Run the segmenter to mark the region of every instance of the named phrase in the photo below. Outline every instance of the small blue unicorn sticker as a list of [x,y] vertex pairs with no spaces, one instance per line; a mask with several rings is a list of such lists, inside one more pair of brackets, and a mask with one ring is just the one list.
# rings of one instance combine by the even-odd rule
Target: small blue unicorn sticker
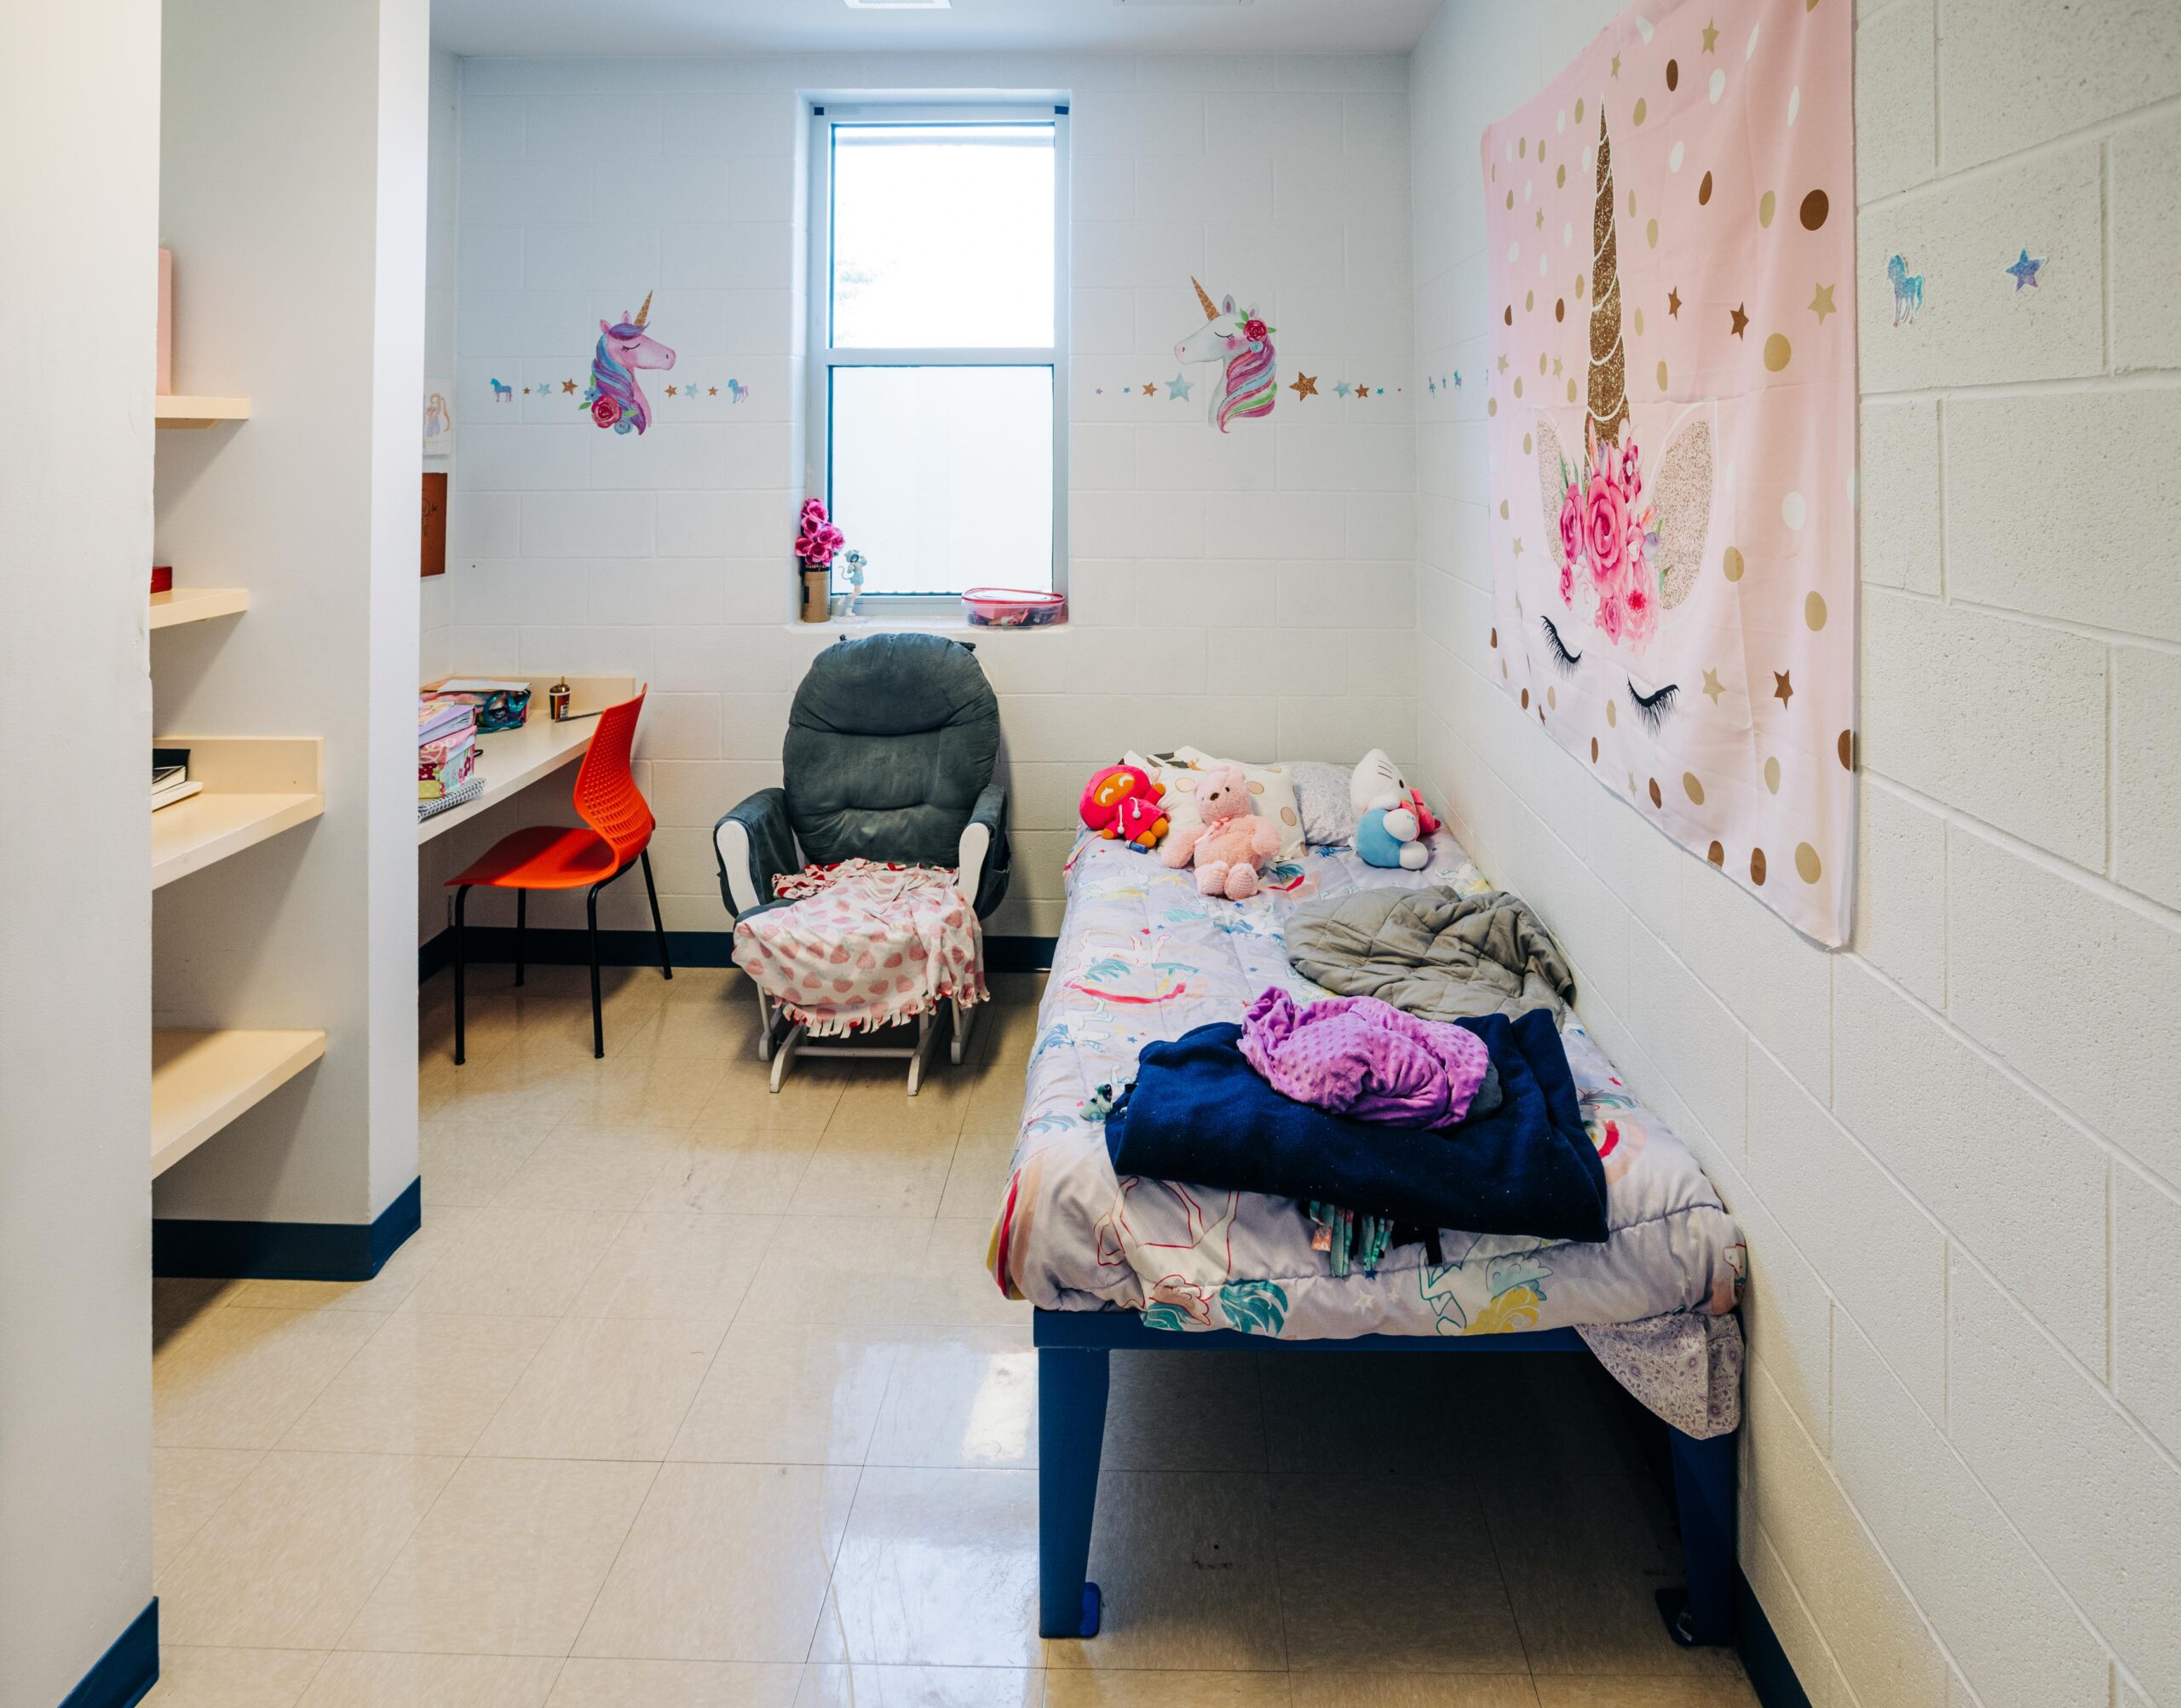
[[1887,273],[1892,285],[1895,307],[1894,325],[1913,324],[1922,307],[1924,279],[1920,274],[1908,274],[1904,257],[1896,252],[1887,262]]

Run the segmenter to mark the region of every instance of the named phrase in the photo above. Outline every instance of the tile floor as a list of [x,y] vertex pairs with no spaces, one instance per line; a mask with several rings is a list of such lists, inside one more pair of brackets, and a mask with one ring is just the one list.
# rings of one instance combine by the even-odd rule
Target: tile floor
[[475,979],[469,1065],[453,1069],[445,979],[423,993],[419,1081],[425,1225],[369,1284],[162,1282],[156,1286],[156,1556],[165,1657],[154,1708],[1749,1708],[1755,1699],[1730,1655],[1675,1650],[1651,1611],[1652,1587],[1678,1574],[1677,1546],[1603,1377],[1577,1360],[1275,1354],[1117,1355],[1092,1572],[1106,1590],[1104,1634],[1092,1642],[1044,1644],[1035,1636],[1035,1384],[1027,1308],[1003,1301],[981,1269],[989,1215],[1011,1149],[1039,981],[1006,977],[969,1063],[905,1099],[898,1065],[807,1061],[774,1098],[754,1056],[755,1006],[731,972],[613,975],[604,1062],[590,1059],[582,972],[540,968],[519,997],[488,967]]

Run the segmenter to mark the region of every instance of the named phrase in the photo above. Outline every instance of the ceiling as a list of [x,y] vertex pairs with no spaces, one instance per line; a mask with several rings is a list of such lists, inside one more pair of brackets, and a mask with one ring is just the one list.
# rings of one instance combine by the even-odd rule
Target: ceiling
[[644,55],[699,53],[902,50],[1033,50],[1401,53],[1411,49],[1439,8],[1440,0],[957,0],[945,11],[853,9],[842,0],[433,0],[434,42],[461,55]]

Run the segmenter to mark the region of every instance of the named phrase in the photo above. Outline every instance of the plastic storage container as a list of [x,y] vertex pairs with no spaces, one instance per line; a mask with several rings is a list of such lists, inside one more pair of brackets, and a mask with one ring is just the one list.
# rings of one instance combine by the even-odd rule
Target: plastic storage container
[[962,598],[967,623],[972,626],[1019,627],[1044,626],[1054,623],[1065,614],[1065,596],[1056,593],[987,587],[967,589]]

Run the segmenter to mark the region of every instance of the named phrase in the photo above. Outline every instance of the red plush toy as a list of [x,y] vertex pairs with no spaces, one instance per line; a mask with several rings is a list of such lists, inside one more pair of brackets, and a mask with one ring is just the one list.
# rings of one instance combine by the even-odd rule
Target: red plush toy
[[1080,800],[1080,814],[1085,825],[1107,839],[1122,840],[1145,851],[1154,848],[1166,832],[1170,823],[1159,802],[1165,790],[1139,768],[1117,764],[1100,770],[1088,781]]

